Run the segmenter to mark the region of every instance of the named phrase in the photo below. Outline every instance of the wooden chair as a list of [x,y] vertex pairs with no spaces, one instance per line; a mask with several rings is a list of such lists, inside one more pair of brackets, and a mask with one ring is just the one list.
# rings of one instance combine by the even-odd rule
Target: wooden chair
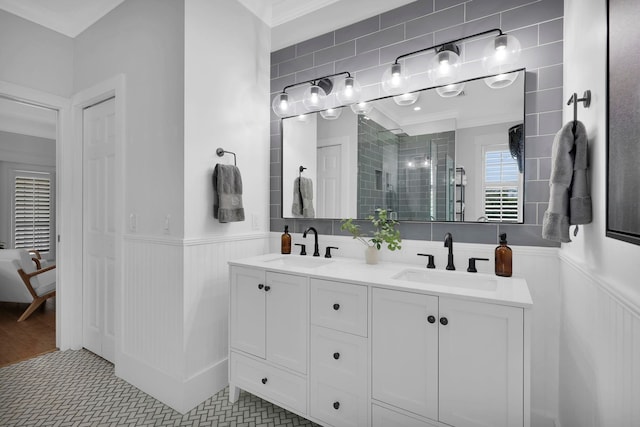
[[56,295],[56,282],[55,265],[42,266],[44,260],[41,260],[40,255],[36,250],[33,257],[27,250],[8,249],[10,250],[0,250],[0,301],[26,303],[31,303],[17,321],[21,322],[26,319],[43,303],[48,299]]

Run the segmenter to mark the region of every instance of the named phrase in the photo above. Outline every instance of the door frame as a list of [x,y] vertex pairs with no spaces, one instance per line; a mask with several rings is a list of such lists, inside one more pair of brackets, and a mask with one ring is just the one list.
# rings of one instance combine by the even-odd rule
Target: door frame
[[[78,171],[80,178],[79,182],[83,182],[83,109],[115,97],[115,181],[114,185],[115,241],[114,308],[115,332],[115,365],[117,366],[121,347],[122,333],[122,312],[121,308],[123,275],[123,251],[124,215],[124,179],[125,164],[124,149],[126,137],[125,118],[125,88],[126,83],[124,74],[120,74],[75,94],[72,98],[72,116],[75,151],[75,167]],[[74,333],[78,335],[79,348],[83,347],[83,262],[75,262],[74,268],[77,279],[77,285],[75,295],[75,307],[79,308],[78,312],[74,313],[76,321]],[[77,236],[78,242],[73,246],[80,249],[75,255],[75,260],[82,260],[83,254],[83,185],[76,185],[74,190],[79,201],[79,207],[74,216],[78,230]]]
[[72,235],[73,221],[64,221],[64,212],[73,210],[73,201],[69,184],[73,183],[73,170],[68,170],[63,167],[70,163],[64,156],[73,151],[65,147],[72,145],[71,131],[71,100],[67,98],[31,88],[0,80],[0,94],[4,97],[18,101],[49,108],[57,111],[56,148],[56,175],[55,179],[56,191],[55,215],[56,257],[56,347],[62,350],[70,348],[74,348],[73,323],[68,321],[67,311],[73,313],[75,310],[73,306],[73,279],[71,273],[73,263],[65,264],[65,260],[73,259],[70,252],[73,248],[63,243],[59,236]]

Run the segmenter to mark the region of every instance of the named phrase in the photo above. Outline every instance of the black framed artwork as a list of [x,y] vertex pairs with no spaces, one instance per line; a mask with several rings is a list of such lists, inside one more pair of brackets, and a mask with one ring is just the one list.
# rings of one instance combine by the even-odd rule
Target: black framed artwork
[[640,24],[640,0],[608,0],[607,93],[607,215],[606,236],[640,245]]

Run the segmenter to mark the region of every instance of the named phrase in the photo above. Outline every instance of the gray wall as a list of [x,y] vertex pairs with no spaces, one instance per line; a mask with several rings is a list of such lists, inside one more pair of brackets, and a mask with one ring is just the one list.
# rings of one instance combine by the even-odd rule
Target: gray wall
[[[562,124],[563,0],[476,0],[470,1],[420,0],[354,24],[274,52],[271,56],[271,91],[273,96],[287,85],[346,70],[352,73],[363,85],[370,85],[379,79],[385,69],[398,55],[497,27],[518,37],[523,49],[519,65],[527,68],[525,112],[526,116],[525,224],[421,223],[404,222],[399,228],[406,239],[441,240],[445,232],[451,231],[458,241],[473,243],[495,243],[499,233],[506,232],[511,245],[559,246],[541,238],[541,218],[546,209],[549,196],[549,167],[553,137]],[[270,214],[272,231],[281,231],[286,222],[292,231],[299,232],[312,223],[323,234],[342,234],[339,220],[304,220],[282,219],[280,180],[281,141],[279,119],[271,114],[271,191]],[[482,40],[475,46],[473,42],[467,43],[468,50],[463,52],[463,58],[482,47],[486,41]]]

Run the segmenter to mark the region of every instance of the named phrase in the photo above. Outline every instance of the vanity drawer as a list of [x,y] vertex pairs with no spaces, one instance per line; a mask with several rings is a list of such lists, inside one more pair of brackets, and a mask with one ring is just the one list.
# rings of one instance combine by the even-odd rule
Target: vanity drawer
[[326,327],[367,337],[367,287],[339,282],[316,279],[310,279],[311,301],[311,323],[317,325]]
[[350,390],[364,395],[367,391],[367,371],[368,339],[346,333],[312,325],[311,330],[311,352],[310,381],[313,383],[321,381],[346,390]]
[[351,426],[355,427],[368,425],[367,418],[367,403],[366,393],[359,393],[350,391],[346,391],[342,389],[323,382],[318,382],[311,385],[310,415],[315,418],[329,425],[340,427],[347,427]]
[[231,351],[231,381],[240,388],[284,407],[289,408],[301,414],[306,414],[307,406],[307,388],[305,379],[298,376],[237,353]]
[[372,404],[372,427],[387,427],[391,426],[398,427],[437,427],[437,425],[406,415],[400,413],[375,404]]

